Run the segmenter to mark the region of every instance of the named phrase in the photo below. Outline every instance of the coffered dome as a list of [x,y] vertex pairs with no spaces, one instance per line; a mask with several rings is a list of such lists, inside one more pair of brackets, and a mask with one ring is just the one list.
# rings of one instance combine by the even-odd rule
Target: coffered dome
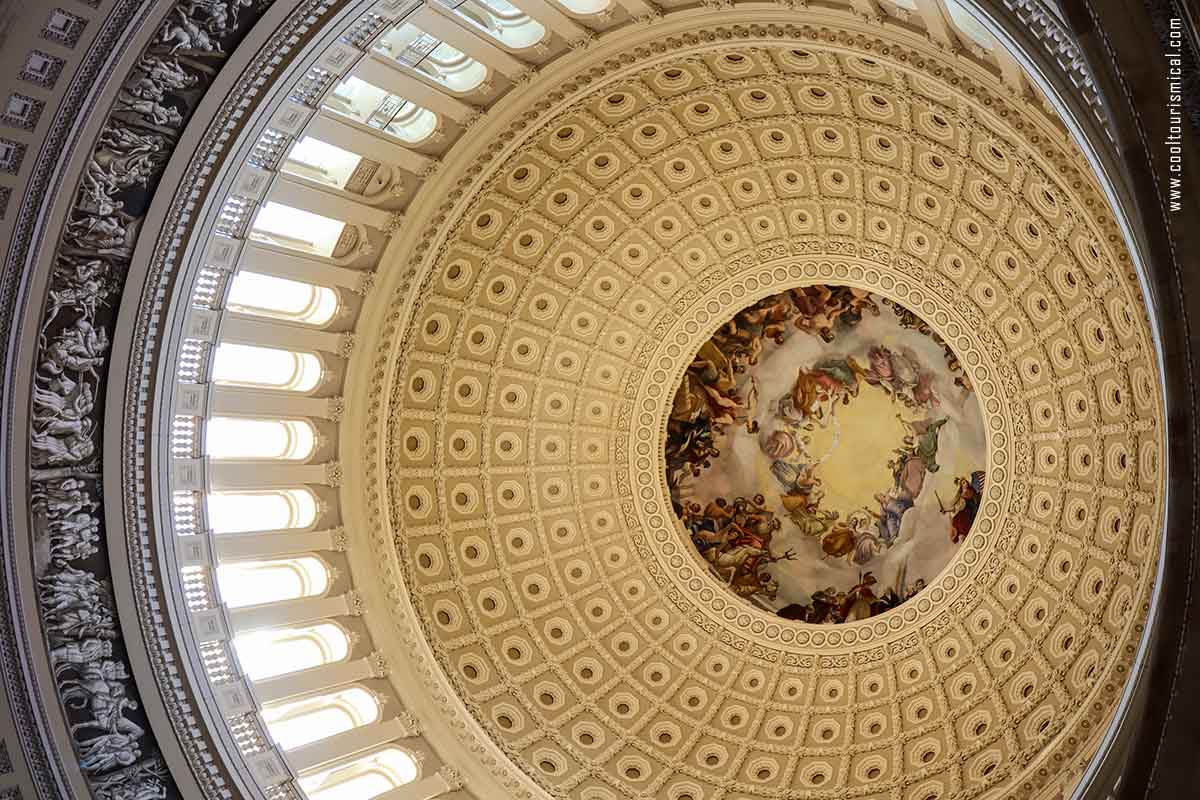
[[[836,796],[943,797],[1009,796],[1091,747],[1114,707],[1148,608],[1161,515],[1163,424],[1147,313],[1120,236],[1079,154],[1038,110],[1016,100],[986,74],[961,69],[937,50],[852,31],[780,25],[712,26],[622,44],[505,107],[446,177],[440,204],[405,218],[408,232],[386,254],[389,309],[379,335],[366,414],[363,484],[384,581],[399,592],[393,611],[400,629],[427,642],[447,714],[461,714],[548,794],[571,798]],[[986,420],[985,487],[973,530],[920,596],[885,615],[832,628],[788,620],[733,596],[731,578],[698,555],[671,505],[664,451],[675,388],[704,341],[744,307],[781,291],[827,284],[853,287],[918,313],[961,365],[960,390]],[[946,536],[910,526],[901,537]],[[885,430],[884,420],[850,423]]]
[[[0,508],[6,668],[1,718],[23,733],[0,736],[0,800],[33,785],[46,799],[461,800],[1092,800],[1115,790],[1128,752],[1160,753],[1134,735],[1143,709],[1167,718],[1150,686],[1182,657],[1189,603],[1165,616],[1164,599],[1190,587],[1191,493],[1189,371],[1185,297],[1138,178],[1121,167],[1135,125],[1117,109],[1058,7],[1031,1],[988,10],[969,0],[833,0],[814,4],[612,0],[252,0],[115,4],[52,12],[18,78],[61,100],[52,128],[37,128],[46,98],[14,91],[0,123],[45,138],[43,150],[0,136],[0,172],[24,180],[19,210],[0,174],[0,221],[12,242],[0,300],[16,309],[1,421],[9,503]],[[8,747],[27,756],[28,772],[9,780]]]

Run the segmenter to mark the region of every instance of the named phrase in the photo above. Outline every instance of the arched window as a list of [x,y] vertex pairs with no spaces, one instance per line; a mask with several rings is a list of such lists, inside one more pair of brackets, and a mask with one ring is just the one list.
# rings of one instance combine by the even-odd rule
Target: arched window
[[230,608],[309,597],[325,593],[330,584],[330,574],[325,562],[314,556],[300,556],[285,559],[254,561],[238,561],[221,563],[216,570],[218,588],[222,599]]
[[272,201],[263,205],[256,214],[249,233],[251,239],[303,252],[327,257],[333,254],[347,226],[344,221],[334,219]]
[[969,12],[955,0],[946,0],[946,6],[953,24],[957,29],[985,51],[992,51],[997,45],[997,41],[989,31]]
[[307,458],[313,453],[316,442],[316,433],[312,425],[305,420],[264,419],[237,417],[214,417],[206,420],[205,451],[209,457],[219,459],[274,459],[301,460]]
[[546,30],[543,25],[530,17],[523,11],[504,0],[467,0],[459,4],[451,0],[443,0],[447,6],[453,9],[461,16],[485,31],[501,43],[513,49],[520,49],[532,46],[545,38]]
[[233,277],[226,305],[230,310],[246,314],[313,325],[323,325],[332,319],[337,312],[339,304],[337,295],[332,289],[303,282],[264,274],[241,270]]
[[453,47],[411,24],[405,23],[392,29],[383,35],[373,49],[399,62],[417,70],[455,92],[467,92],[479,86],[487,77],[487,67]]
[[350,118],[365,125],[385,132],[409,144],[416,144],[428,138],[437,128],[438,119],[436,114],[358,78],[352,76],[341,81],[323,101],[325,109]]
[[301,777],[299,783],[309,800],[367,800],[416,779],[418,770],[415,760],[405,751],[395,747],[390,747],[358,757],[352,761]]
[[260,680],[344,660],[349,655],[350,643],[348,635],[342,627],[331,622],[323,622],[301,627],[260,630],[240,634],[234,637],[233,644],[243,671],[251,680]]
[[290,528],[306,528],[315,521],[317,514],[317,501],[312,492],[306,489],[282,489],[278,490],[212,492],[206,495],[208,524],[213,533],[233,533],[255,531],[266,531]]
[[265,706],[261,712],[268,731],[277,745],[286,750],[291,749],[376,721],[379,717],[380,708],[376,695],[360,687],[350,687],[322,695]]
[[321,360],[313,354],[260,346],[222,342],[217,347],[213,358],[212,381],[223,384],[301,392],[310,391],[319,384],[322,376]]
[[304,136],[291,149],[281,167],[282,171],[340,189],[345,188],[350,178],[363,160],[359,155],[310,136]]

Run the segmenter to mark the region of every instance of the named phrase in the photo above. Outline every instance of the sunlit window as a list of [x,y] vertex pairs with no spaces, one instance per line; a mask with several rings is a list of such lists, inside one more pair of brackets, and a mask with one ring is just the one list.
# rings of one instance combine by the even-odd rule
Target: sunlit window
[[302,556],[293,558],[273,560],[226,562],[217,567],[217,583],[221,598],[230,608],[309,597],[323,594],[329,587],[329,572],[324,562],[315,556]]
[[359,155],[310,136],[303,136],[288,154],[281,168],[284,172],[313,180],[340,189],[344,188],[363,158]]
[[316,520],[317,502],[313,494],[307,489],[283,489],[281,490],[212,492],[206,495],[209,527],[216,533],[228,533],[275,530],[289,528],[306,528]]
[[415,761],[409,754],[398,748],[390,747],[356,758],[348,763],[336,766],[302,777],[299,782],[309,800],[366,800],[417,779],[418,771]]
[[374,694],[360,687],[351,687],[319,696],[269,705],[262,709],[262,717],[271,736],[277,745],[286,750],[291,749],[376,721],[379,716],[379,704]]
[[213,361],[212,380],[218,383],[302,392],[311,390],[319,384],[322,374],[321,360],[313,354],[252,345],[229,343],[220,343],[216,349]]
[[487,69],[484,65],[413,25],[405,23],[393,28],[382,36],[373,49],[401,63],[413,68],[453,91],[466,92],[478,87],[487,78]]
[[321,256],[331,256],[334,252],[346,226],[344,222],[275,202],[268,202],[257,211],[249,234],[251,239]]
[[355,77],[351,76],[341,81],[324,99],[324,109],[349,117],[367,126],[383,131],[409,144],[416,144],[426,139],[437,129],[438,119],[436,114],[411,102]]
[[333,318],[339,308],[337,294],[329,288],[289,279],[242,270],[233,277],[227,304],[228,309],[242,313],[314,325],[323,325]]
[[344,660],[349,655],[350,643],[346,630],[330,621],[301,627],[260,630],[239,634],[233,640],[233,645],[244,673],[252,680],[259,680]]
[[531,46],[545,38],[546,31],[543,25],[530,17],[522,10],[503,0],[466,0],[460,3],[455,0],[444,0],[445,4],[455,10],[459,15],[485,31],[503,44],[514,49],[519,49]]
[[968,37],[976,44],[985,50],[991,51],[998,44],[992,35],[976,18],[955,0],[946,0],[946,6],[950,16],[956,28]]
[[301,420],[263,419],[240,417],[213,417],[206,421],[205,451],[209,457],[219,459],[276,459],[299,460],[309,457],[314,450],[316,439],[315,430],[309,422]]

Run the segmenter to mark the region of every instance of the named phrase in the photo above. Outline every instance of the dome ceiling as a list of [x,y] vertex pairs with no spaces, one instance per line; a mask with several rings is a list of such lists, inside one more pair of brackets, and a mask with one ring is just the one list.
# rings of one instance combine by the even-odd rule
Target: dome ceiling
[[[1013,786],[1080,749],[1114,707],[1145,611],[1160,513],[1162,426],[1150,337],[1132,269],[1078,156],[1022,105],[926,55],[867,39],[823,32],[818,43],[708,47],[624,68],[608,79],[564,83],[562,108],[521,131],[455,216],[429,229],[446,233],[428,254],[411,311],[394,313],[382,347],[395,372],[378,425],[388,441],[383,482],[398,569],[436,660],[469,713],[510,758],[553,795],[592,800],[638,795],[682,799],[860,795],[947,798]],[[983,492],[975,525],[918,598],[885,615],[832,628],[785,619],[735,597],[690,543],[665,481],[677,387],[714,330],[763,297],[828,283],[917,314],[961,365],[959,386],[943,360],[936,390],[967,426],[986,426],[986,454],[963,443],[936,484],[947,505],[959,480]]]
[[[1039,110],[1003,92],[992,75],[957,72],[948,56],[857,34],[780,27],[776,31],[715,28],[626,50],[538,91],[539,102],[493,139],[489,152],[441,175],[445,198],[439,210],[409,213],[412,235],[389,251],[394,300],[375,355],[365,454],[381,467],[365,475],[384,585],[402,586],[393,609],[405,649],[429,654],[428,689],[467,741],[492,742],[551,796],[576,798],[975,797],[1039,785],[1104,727],[1125,681],[1147,604],[1161,513],[1163,427],[1146,313],[1128,257],[1081,157]],[[779,618],[773,605],[736,597],[699,553],[673,507],[667,476],[675,393],[705,342],[734,315],[767,297],[826,284],[914,313],[954,358],[937,365],[938,408],[981,417],[977,453],[960,435],[931,496],[912,489],[951,545],[956,477],[982,493],[971,531],[928,571],[926,590],[894,611],[832,627]]]

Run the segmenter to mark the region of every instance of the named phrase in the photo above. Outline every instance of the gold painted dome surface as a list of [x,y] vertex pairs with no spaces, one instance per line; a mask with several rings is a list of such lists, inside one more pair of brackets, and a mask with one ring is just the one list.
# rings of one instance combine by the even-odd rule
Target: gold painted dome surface
[[[1059,131],[984,73],[959,73],[948,55],[866,36],[782,25],[754,35],[732,25],[626,44],[606,61],[575,59],[577,75],[537,84],[487,148],[454,163],[441,208],[423,213],[424,234],[394,255],[393,302],[374,365],[370,426],[386,441],[366,488],[379,519],[382,581],[395,587],[399,646],[430,659],[423,675],[434,701],[498,774],[517,787],[512,765],[551,796],[577,798],[964,797],[1026,795],[1101,730],[1124,685],[1148,602],[1161,517],[1162,421],[1154,353],[1134,272],[1082,158]],[[817,284],[851,287],[912,310],[957,354],[987,432],[986,468],[975,526],[921,594],[887,614],[830,627],[787,620],[734,596],[698,557],[672,507],[664,453],[675,392],[699,349],[722,323],[766,296]]]
[[986,463],[986,431],[970,380],[958,356],[923,319],[893,300],[850,286],[809,284],[767,296],[725,320],[697,350],[673,397],[665,444],[666,481],[674,510],[705,568],[734,594],[786,619],[820,624],[864,620],[897,607],[917,594],[942,571],[972,528],[982,498]]

